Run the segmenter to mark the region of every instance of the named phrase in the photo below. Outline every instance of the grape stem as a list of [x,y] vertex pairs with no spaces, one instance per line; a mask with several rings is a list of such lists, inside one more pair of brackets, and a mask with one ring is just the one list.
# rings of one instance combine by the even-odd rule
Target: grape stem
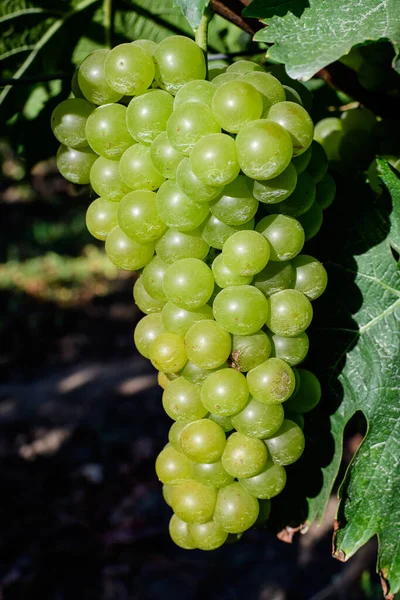
[[104,15],[103,18],[103,22],[105,38],[105,45],[108,49],[112,47],[112,40],[113,18],[113,11],[112,0],[103,0],[103,11]]
[[[195,31],[195,40],[198,45],[202,50],[205,56],[206,60],[206,68],[207,66],[207,60],[208,38],[208,27],[211,20],[214,14],[208,6],[205,9],[198,28]],[[207,69],[207,76],[208,74],[208,67]]]

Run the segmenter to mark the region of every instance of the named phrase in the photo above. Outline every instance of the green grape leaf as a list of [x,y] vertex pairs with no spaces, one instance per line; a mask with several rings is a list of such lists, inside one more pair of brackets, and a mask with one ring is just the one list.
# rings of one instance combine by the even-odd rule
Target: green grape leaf
[[193,30],[195,30],[199,27],[201,19],[205,10],[209,4],[210,0],[175,0],[174,2],[175,6],[179,7],[183,13]]
[[398,0],[291,0],[287,1],[271,0],[255,0],[244,10],[244,15],[260,18],[267,26],[256,33],[254,40],[273,44],[268,51],[268,57],[285,64],[288,73],[292,78],[307,80],[324,67],[348,53],[354,45],[385,38],[392,42],[398,55],[400,38],[400,14]]
[[378,159],[378,168],[388,193],[376,199],[358,182],[346,199],[339,196],[347,191],[341,190],[332,209],[332,220],[325,235],[326,263],[330,281],[326,295],[316,307],[316,334],[319,338],[320,363],[328,363],[324,398],[313,419],[317,429],[324,429],[323,419],[328,420],[328,427],[322,433],[322,447],[329,448],[328,459],[321,461],[319,490],[308,491],[308,522],[322,518],[341,464],[345,427],[351,418],[361,412],[367,421],[367,432],[340,485],[336,533],[334,539],[334,556],[345,561],[372,537],[377,535],[379,544],[378,567],[388,598],[400,590],[400,428],[399,410],[400,388],[400,276],[399,265],[392,251],[400,246],[400,180],[385,160]]

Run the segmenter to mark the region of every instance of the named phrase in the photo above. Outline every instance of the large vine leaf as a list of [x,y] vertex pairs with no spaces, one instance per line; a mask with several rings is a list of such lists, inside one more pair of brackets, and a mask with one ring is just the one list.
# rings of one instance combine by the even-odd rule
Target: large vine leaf
[[199,27],[201,19],[205,10],[209,4],[210,0],[175,0],[175,5],[179,7],[182,11],[191,26],[194,31]]
[[398,0],[255,0],[245,9],[244,15],[261,19],[267,26],[256,33],[255,40],[274,44],[267,53],[270,58],[285,64],[288,74],[295,79],[308,79],[322,68],[348,53],[354,45],[383,38],[391,40],[398,54],[400,39],[400,14]]
[[337,212],[332,236],[326,235],[325,242],[331,257],[326,263],[330,280],[327,296],[317,312],[319,349],[322,359],[330,365],[326,386],[331,389],[314,418],[316,428],[323,427],[323,418],[330,418],[330,432],[321,443],[332,448],[331,457],[323,464],[319,490],[309,494],[308,522],[322,517],[340,467],[345,426],[359,410],[366,417],[367,433],[347,470],[339,490],[340,501],[334,545],[334,555],[343,561],[349,558],[374,535],[378,535],[379,545],[378,567],[388,599],[400,589],[400,322],[400,270],[392,249],[399,246],[400,216],[400,181],[386,161],[378,159],[382,179],[392,198],[392,211],[384,196],[372,202],[358,183],[358,197],[349,198]]

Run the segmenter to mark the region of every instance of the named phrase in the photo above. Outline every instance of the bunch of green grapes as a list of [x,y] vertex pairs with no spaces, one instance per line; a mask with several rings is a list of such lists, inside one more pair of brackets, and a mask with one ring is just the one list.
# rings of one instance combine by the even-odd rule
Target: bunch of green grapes
[[163,408],[173,421],[166,446],[157,457],[156,468],[166,502],[173,508],[169,531],[174,542],[184,548],[210,550],[268,518],[271,498],[281,493],[286,481],[285,467],[298,459],[304,450],[303,415],[319,403],[321,391],[317,378],[308,370],[296,367],[305,359],[310,345],[306,331],[313,317],[312,302],[324,292],[327,282],[326,270],[317,259],[301,253],[305,240],[314,236],[321,226],[327,159],[322,147],[313,140],[313,124],[298,95],[252,61],[238,61],[207,82],[205,57],[194,41],[175,35],[157,44],[143,40],[93,52],[82,63],[73,81],[73,96],[53,111],[52,128],[61,145],[56,158],[60,172],[71,182],[90,185],[98,195],[87,210],[87,228],[97,238],[105,241],[105,250],[112,262],[123,269],[141,271],[133,290],[135,302],[145,315],[135,329],[134,338],[137,349],[159,371]]

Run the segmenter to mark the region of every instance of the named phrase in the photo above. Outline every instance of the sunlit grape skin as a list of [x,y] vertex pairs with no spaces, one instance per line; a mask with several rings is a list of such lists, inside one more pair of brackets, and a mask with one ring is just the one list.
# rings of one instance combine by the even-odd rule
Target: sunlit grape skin
[[162,90],[152,90],[132,99],[127,107],[126,116],[126,122],[127,128],[132,137],[138,142],[146,144],[151,144],[159,134],[163,133],[166,129],[167,123],[173,109],[173,99],[171,95]]
[[245,230],[252,230],[254,227],[254,219],[252,219],[242,225],[234,227],[226,224],[213,215],[211,214],[201,225],[203,239],[212,247],[220,250],[223,248],[224,244],[229,237],[238,231]]
[[284,337],[289,337],[296,336],[305,331],[310,324],[312,319],[313,313],[312,305],[308,299],[302,292],[295,290],[284,290],[271,296],[269,300],[270,308],[267,320],[267,325],[269,329],[275,333]]
[[156,65],[156,80],[161,87],[173,95],[175,95],[182,86],[189,81],[196,79],[204,79],[206,74],[206,65],[203,53],[199,46],[193,41],[183,36],[170,36],[161,41],[153,54]]
[[239,226],[247,222],[255,216],[258,206],[258,201],[254,198],[251,190],[252,186],[252,180],[240,174],[234,181],[224,187],[222,192],[210,205],[211,212],[221,221],[232,226]]
[[257,519],[259,512],[259,505],[257,500],[238,483],[235,482],[219,490],[215,509],[214,520],[226,531],[230,533],[240,533],[245,531],[251,527]]
[[186,157],[179,164],[176,170],[176,181],[181,190],[188,196],[197,202],[209,202],[217,197],[221,193],[225,186],[213,186],[205,184],[195,176],[190,166],[190,159]]
[[143,277],[139,276],[135,283],[133,287],[133,294],[134,300],[140,311],[146,314],[150,314],[160,312],[164,305],[165,301],[152,297],[146,290],[143,284]]
[[171,228],[177,229],[184,232],[193,230],[201,224],[208,214],[208,206],[203,203],[197,203],[184,194],[175,181],[168,180],[163,183],[158,191],[156,200],[158,213],[166,225]]
[[173,333],[164,331],[159,334],[159,335],[150,347],[150,360],[155,368],[166,373],[175,373],[181,370],[187,361],[187,357],[185,349],[183,337]]
[[110,51],[105,48],[100,50],[96,50],[89,54],[83,61],[78,70],[78,82],[79,88],[86,99],[96,105],[100,105],[119,101],[123,94],[118,92],[111,88],[106,79],[104,67],[106,59]]
[[192,478],[205,484],[220,488],[233,483],[234,478],[226,472],[222,465],[221,460],[210,463],[192,463],[191,470]]
[[104,70],[107,81],[111,88],[120,94],[133,95],[139,94],[143,92],[151,85],[155,71],[154,63],[151,55],[143,48],[137,45],[127,43],[116,45],[107,55],[104,66]]
[[100,240],[105,240],[110,231],[118,224],[117,219],[117,213],[118,205],[104,198],[98,198],[90,204],[86,213],[86,225],[89,232],[96,238]]
[[217,492],[216,488],[210,487],[192,479],[188,479],[175,486],[172,492],[172,507],[177,516],[189,524],[196,523],[206,523],[212,519],[217,499]]
[[246,404],[249,396],[249,390],[245,376],[234,369],[221,369],[209,375],[203,384],[201,391],[201,398],[203,404],[211,413],[222,416],[230,416],[235,414],[242,410]]
[[165,274],[163,282],[163,286],[164,292],[167,298],[176,305],[187,310],[195,309],[200,307],[207,303],[214,289],[214,282],[212,273],[208,266],[197,258],[188,258],[177,261],[170,265]]
[[280,175],[274,178],[266,180],[254,181],[252,190],[255,198],[264,203],[269,204],[279,203],[288,198],[295,188],[297,183],[297,173],[295,168],[291,162],[288,166]]
[[90,172],[90,183],[92,187],[97,194],[106,198],[111,201],[118,202],[130,191],[129,187],[121,180],[119,173],[119,162],[99,156],[92,165]]
[[88,142],[91,148],[98,154],[105,158],[114,159],[120,158],[125,151],[135,142],[126,127],[125,121],[126,117],[126,108],[118,104],[109,104],[96,108],[87,119],[85,131]]
[[135,327],[134,338],[135,345],[140,354],[146,358],[150,358],[150,346],[160,333],[165,330],[162,320],[161,313],[155,313],[144,316]]
[[177,515],[173,514],[170,520],[169,527],[169,533],[172,540],[176,545],[186,550],[191,550],[197,547],[189,531],[189,525],[177,517]]
[[251,495],[260,499],[269,499],[279,494],[285,486],[287,477],[284,467],[273,463],[274,462],[269,458],[263,470],[258,474],[252,477],[239,479],[239,482]]
[[191,422],[203,418],[208,412],[201,402],[200,392],[197,386],[181,377],[172,381],[164,391],[162,399],[163,408],[170,418],[179,421]]
[[87,184],[90,180],[90,170],[97,157],[89,148],[86,148],[79,150],[60,145],[57,154],[57,167],[62,176],[69,181],[75,184]]
[[153,242],[165,232],[167,227],[160,218],[156,206],[156,194],[148,190],[137,190],[129,193],[118,203],[118,223],[120,227],[128,237],[141,243],[146,243]]
[[219,367],[225,363],[231,351],[231,337],[228,332],[223,329],[213,319],[194,323],[185,336],[185,344],[187,353],[189,360],[199,367],[209,369],[213,369]]
[[163,291],[162,283],[168,265],[156,254],[143,270],[142,274],[144,287],[148,293],[155,298],[166,302],[166,297]]
[[291,396],[295,388],[295,376],[293,370],[283,360],[275,358],[270,358],[251,370],[247,374],[247,381],[251,395],[257,400],[266,404],[278,404],[284,402]]
[[167,445],[159,454],[156,461],[155,467],[158,479],[165,484],[176,484],[186,479],[189,479],[191,470],[189,459],[183,454],[175,449],[170,445]]
[[246,372],[263,362],[268,358],[271,350],[271,343],[266,333],[260,330],[251,335],[239,336],[241,335],[234,335],[232,339],[232,351],[231,355],[233,366],[238,370],[242,372]]
[[263,110],[263,103],[261,95],[253,86],[245,81],[233,81],[225,83],[216,89],[212,99],[212,110],[215,117],[222,129],[231,133],[237,133],[246,123],[260,118]]
[[119,267],[126,270],[137,270],[145,266],[152,258],[154,251],[154,244],[139,244],[126,236],[119,226],[115,226],[107,236],[105,248],[107,254],[111,261]]
[[251,122],[242,127],[236,138],[236,147],[238,159],[240,167],[245,174],[252,178],[261,180],[274,178],[281,174],[289,165],[292,155],[292,143],[289,133],[280,125],[270,120],[264,119],[260,119]]
[[60,143],[73,148],[79,149],[87,146],[87,141],[85,131],[86,120],[93,111],[96,106],[84,99],[78,98],[71,98],[60,103],[54,110],[51,117],[51,125],[53,133]]
[[216,89],[215,85],[211,82],[206,80],[193,80],[184,84],[179,90],[175,96],[174,101],[174,109],[183,104],[191,102],[203,103],[211,107],[211,101]]
[[305,152],[312,143],[314,131],[314,127],[311,118],[303,107],[296,103],[286,101],[272,105],[268,113],[268,119],[272,120],[284,127],[290,134],[293,144],[293,156],[298,156]]
[[302,362],[306,358],[309,347],[309,340],[307,334],[304,332],[294,337],[285,337],[270,333],[271,347],[271,357],[279,358],[287,362],[290,366],[294,366]]
[[326,270],[322,264],[316,258],[306,255],[298,255],[292,262],[295,272],[294,289],[301,291],[311,300],[317,299],[325,290],[328,282]]
[[247,477],[251,477],[261,472],[265,465],[267,460],[268,452],[264,443],[262,440],[244,435],[238,432],[234,432],[229,437],[226,444],[225,449],[222,455],[221,461],[226,471],[233,476],[237,478]]
[[207,256],[210,248],[206,241],[202,237],[200,229],[196,229],[186,232],[182,232],[170,227],[161,238],[156,242],[156,252],[166,263],[170,264],[177,260],[185,258],[196,258],[202,260]]
[[285,100],[285,92],[283,87],[279,80],[269,73],[261,72],[254,70],[253,71],[242,74],[240,78],[243,81],[250,83],[254,88],[258,90],[261,95],[263,103],[262,116],[264,118],[266,117],[271,106],[277,102],[281,102]]
[[270,245],[270,261],[286,261],[295,257],[301,250],[304,244],[304,230],[298,221],[292,217],[285,215],[272,215],[263,218],[256,226],[256,230],[267,238]]
[[223,545],[228,537],[228,533],[223,530],[215,521],[210,521],[203,524],[193,524],[189,525],[189,531],[192,538],[196,544],[197,548],[208,551],[217,549]]
[[264,295],[253,286],[230,286],[220,291],[215,298],[213,306],[214,316],[216,320],[221,326],[232,334],[247,335],[254,333],[263,327],[266,321],[268,314],[268,303]]
[[189,155],[195,143],[206,135],[220,133],[221,129],[214,117],[213,113],[207,105],[200,103],[186,103],[177,107],[171,115],[167,124],[167,131],[168,137],[172,145],[179,151],[186,155]]
[[207,304],[191,311],[182,308],[175,305],[171,302],[167,302],[162,310],[162,315],[164,324],[167,330],[184,336],[193,324],[201,320],[207,320],[212,319],[213,316],[211,307]]
[[238,231],[228,238],[224,245],[222,252],[225,261],[228,267],[233,271],[245,276],[253,276],[261,271],[266,265],[270,256],[270,247],[268,242],[262,234],[254,231]]
[[184,158],[184,155],[173,147],[169,140],[166,131],[157,136],[151,145],[150,154],[151,159],[156,169],[163,177],[173,179],[175,178],[178,166]]
[[220,287],[223,288],[234,285],[246,285],[250,284],[252,280],[252,276],[244,276],[232,271],[226,264],[223,254],[222,253],[213,260],[212,266],[212,270],[216,284]]
[[284,419],[284,411],[281,404],[268,405],[250,397],[248,404],[243,409],[243,410],[232,417],[232,423],[236,430],[240,433],[247,436],[261,439],[266,438],[274,434],[280,427]]
[[195,144],[190,155],[190,163],[193,173],[204,183],[208,185],[226,185],[235,179],[239,173],[240,168],[236,150],[235,142],[231,137],[226,134],[220,133],[206,135]]
[[152,162],[150,152],[150,147],[137,143],[135,143],[125,151],[121,157],[119,165],[119,170],[120,176],[124,183],[132,190],[140,190],[140,189],[153,191],[158,189],[166,179],[157,171]]
[[298,425],[291,421],[285,419],[279,430],[272,436],[265,440],[273,462],[277,465],[284,466],[291,464],[299,459],[303,452],[305,443],[303,432]]
[[199,463],[212,463],[220,459],[226,444],[226,438],[225,433],[219,425],[213,421],[208,419],[202,419],[190,423],[184,428],[180,436],[180,440],[181,450],[186,457],[192,461]]

